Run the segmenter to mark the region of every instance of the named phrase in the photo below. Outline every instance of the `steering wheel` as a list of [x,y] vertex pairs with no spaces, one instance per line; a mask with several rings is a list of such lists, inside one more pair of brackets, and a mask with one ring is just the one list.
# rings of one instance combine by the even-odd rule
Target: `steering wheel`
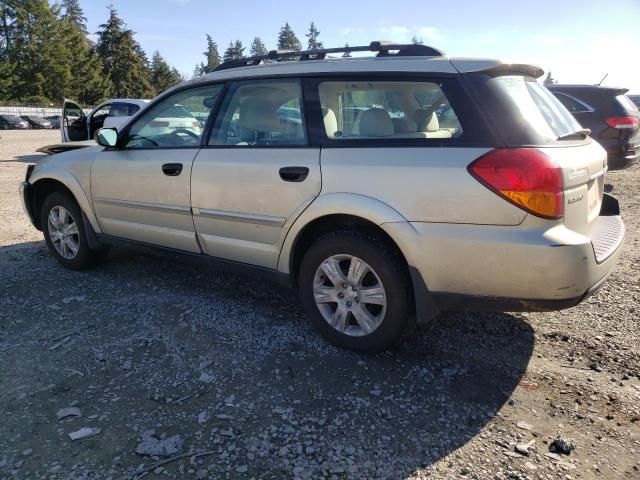
[[183,133],[186,134],[195,140],[199,142],[201,139],[200,135],[197,134],[192,131],[185,128],[177,128],[170,133],[174,135],[178,136],[179,133]]

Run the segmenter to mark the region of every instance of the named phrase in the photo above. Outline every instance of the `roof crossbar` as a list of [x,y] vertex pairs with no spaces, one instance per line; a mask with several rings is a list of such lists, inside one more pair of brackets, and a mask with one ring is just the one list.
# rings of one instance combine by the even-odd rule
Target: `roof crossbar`
[[231,60],[223,63],[212,69],[207,70],[207,73],[214,71],[218,71],[247,66],[259,65],[268,61],[289,60],[294,60],[296,59],[300,61],[324,59],[328,54],[360,52],[377,52],[377,57],[390,56],[418,56],[435,57],[444,56],[443,52],[435,48],[429,46],[417,44],[397,44],[392,42],[380,41],[375,41],[366,46],[348,46],[336,48],[316,49],[302,51],[282,50],[271,50],[267,54]]

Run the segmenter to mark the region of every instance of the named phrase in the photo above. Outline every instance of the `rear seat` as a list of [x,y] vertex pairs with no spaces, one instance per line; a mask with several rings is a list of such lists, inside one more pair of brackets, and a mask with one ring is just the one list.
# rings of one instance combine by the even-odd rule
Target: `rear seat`
[[392,119],[386,110],[379,108],[371,108],[360,115],[358,128],[361,137],[382,137],[405,138],[451,138],[451,130],[439,129],[439,123],[435,112],[431,113],[428,122],[426,120],[426,110],[417,110],[414,114],[415,119],[404,117],[396,118]]

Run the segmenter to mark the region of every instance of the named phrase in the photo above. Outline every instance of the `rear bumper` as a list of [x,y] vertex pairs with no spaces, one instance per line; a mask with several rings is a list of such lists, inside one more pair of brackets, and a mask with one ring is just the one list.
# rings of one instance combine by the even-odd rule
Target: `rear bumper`
[[617,199],[605,194],[601,214],[589,237],[570,230],[561,224],[545,228],[536,223],[531,228],[524,225],[516,227],[477,225],[411,223],[413,232],[400,224],[386,224],[382,227],[398,242],[411,267],[417,306],[421,318],[445,310],[534,311],[558,310],[572,307],[597,290],[611,273],[618,259],[625,232],[619,213]]

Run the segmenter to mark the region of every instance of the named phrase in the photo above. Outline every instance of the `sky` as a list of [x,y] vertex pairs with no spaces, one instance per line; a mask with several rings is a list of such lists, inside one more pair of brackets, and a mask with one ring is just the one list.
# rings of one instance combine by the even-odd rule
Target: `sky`
[[526,2],[517,0],[459,0],[444,2],[432,0],[361,1],[351,0],[326,0],[312,4],[302,1],[276,0],[79,0],[88,20],[89,31],[94,33],[107,18],[107,5],[112,3],[150,56],[156,49],[186,77],[191,77],[195,65],[204,59],[207,32],[217,42],[221,55],[231,40],[240,39],[247,48],[255,35],[261,37],[268,49],[274,49],[280,28],[288,21],[305,47],[309,23],[314,20],[325,47],[343,46],[347,42],[351,45],[366,45],[373,40],[409,41],[414,35],[450,56],[496,58],[504,61],[539,65],[560,83],[598,83],[608,73],[603,85],[626,87],[640,95],[640,0],[539,0]]

